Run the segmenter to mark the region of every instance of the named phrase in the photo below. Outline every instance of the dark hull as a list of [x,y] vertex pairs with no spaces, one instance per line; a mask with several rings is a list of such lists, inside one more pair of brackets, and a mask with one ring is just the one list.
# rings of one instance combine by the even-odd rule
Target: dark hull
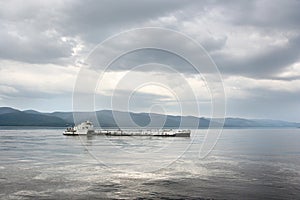
[[160,137],[175,137],[177,135],[173,134],[175,135],[153,135],[151,136]]
[[74,133],[63,133],[63,135],[68,136],[78,136],[80,134]]

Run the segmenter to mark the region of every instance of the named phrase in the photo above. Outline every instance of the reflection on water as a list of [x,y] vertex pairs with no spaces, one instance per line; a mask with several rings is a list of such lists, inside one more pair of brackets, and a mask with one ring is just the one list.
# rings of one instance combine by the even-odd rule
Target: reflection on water
[[251,129],[225,130],[216,147],[208,157],[202,160],[198,159],[198,154],[205,130],[194,130],[191,138],[127,137],[107,137],[103,136],[81,137],[67,137],[62,135],[62,130],[50,129],[23,130],[0,130],[0,199],[28,199],[32,198],[49,199],[87,199],[120,198],[124,199],[143,198],[200,199],[198,198],[231,199],[300,199],[300,193],[300,131],[296,129]]

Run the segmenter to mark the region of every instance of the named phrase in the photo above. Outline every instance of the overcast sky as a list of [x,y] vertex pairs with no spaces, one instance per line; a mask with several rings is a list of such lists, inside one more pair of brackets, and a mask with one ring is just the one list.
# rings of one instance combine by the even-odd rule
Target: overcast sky
[[[300,1],[283,1],[279,0],[259,1],[198,1],[130,0],[116,1],[96,0],[78,1],[74,0],[42,1],[11,1],[0,1],[0,106],[8,106],[20,109],[33,109],[41,111],[72,111],[72,95],[77,75],[84,60],[95,46],[111,36],[130,29],[148,27],[160,27],[178,31],[192,38],[202,45],[220,70],[227,99],[227,116],[251,118],[265,118],[300,121]],[[173,114],[180,114],[180,107],[176,103],[176,95],[185,97],[186,114],[195,115],[193,107],[189,107],[191,88],[197,98],[201,116],[210,116],[210,95],[204,81],[193,73],[188,65],[177,57],[165,52],[146,50],[122,57],[113,64],[110,70],[106,72],[97,90],[96,109],[111,109],[110,97],[113,93],[121,99],[134,90],[130,104],[130,110],[137,112],[163,112]],[[151,81],[164,80],[166,85],[179,93],[175,95],[168,89],[156,84],[135,88],[144,79]],[[155,43],[161,42],[163,37],[155,35],[149,38]],[[135,42],[133,37],[122,44],[129,45]],[[184,44],[173,42],[180,48]],[[123,78],[130,71],[130,78]],[[175,76],[171,69],[179,71]],[[155,62],[160,64],[148,65]],[[135,67],[144,64],[144,67]]]

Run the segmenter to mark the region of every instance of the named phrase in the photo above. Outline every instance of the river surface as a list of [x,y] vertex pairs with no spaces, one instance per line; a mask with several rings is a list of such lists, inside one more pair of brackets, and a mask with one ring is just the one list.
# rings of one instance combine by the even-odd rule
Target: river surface
[[88,137],[62,136],[63,129],[25,129],[12,127],[6,130],[0,130],[0,199],[141,199],[296,199],[300,199],[300,129],[225,129],[219,139],[216,146],[206,158],[199,158],[199,150],[204,139],[206,130],[193,130],[190,138],[136,137],[114,137],[98,136]]

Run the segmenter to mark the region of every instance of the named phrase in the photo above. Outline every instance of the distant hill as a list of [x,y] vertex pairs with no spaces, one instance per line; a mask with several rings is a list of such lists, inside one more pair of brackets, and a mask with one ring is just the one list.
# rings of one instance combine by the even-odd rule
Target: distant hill
[[43,114],[39,112],[34,110],[25,110],[22,112],[30,114]]
[[[153,128],[157,127],[174,128],[183,127],[190,128],[188,127],[208,128],[210,124],[219,127],[221,123],[221,119],[211,119],[202,117],[200,118],[192,116],[183,116],[165,115],[153,113],[139,113],[105,110],[93,112],[61,112],[43,113],[33,110],[28,110],[22,111],[8,107],[0,107],[0,126],[38,126],[61,127],[72,125],[74,124],[73,113],[76,118],[76,122],[81,122],[86,120],[90,120],[94,122],[95,125],[98,120],[100,127],[110,127],[115,128],[119,125],[122,127],[135,128],[142,127]],[[300,123],[289,122],[277,120],[261,119],[225,118],[224,128],[240,128],[263,127],[300,127]]]
[[10,113],[0,114],[0,126],[47,126],[51,127],[52,126],[57,127],[61,127],[66,125],[66,122],[60,118],[56,117],[48,116],[44,114],[34,114],[23,112],[14,112]]
[[0,115],[3,114],[12,113],[21,112],[19,110],[8,107],[0,107]]

